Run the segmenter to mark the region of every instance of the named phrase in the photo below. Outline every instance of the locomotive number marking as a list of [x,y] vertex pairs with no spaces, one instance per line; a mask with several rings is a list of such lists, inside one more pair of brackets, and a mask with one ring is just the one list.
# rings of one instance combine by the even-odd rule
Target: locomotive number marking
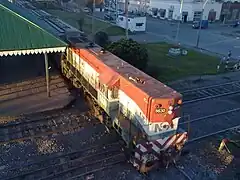
[[158,108],[154,111],[158,114],[161,114],[166,112],[166,109],[164,108]]
[[157,132],[166,131],[170,129],[170,127],[169,123],[165,122],[161,122],[163,123],[155,124],[154,128],[154,132],[157,133]]

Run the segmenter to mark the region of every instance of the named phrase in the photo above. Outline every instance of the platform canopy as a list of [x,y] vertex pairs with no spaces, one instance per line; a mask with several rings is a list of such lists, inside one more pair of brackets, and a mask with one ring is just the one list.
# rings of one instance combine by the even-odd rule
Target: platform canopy
[[64,52],[68,44],[66,43],[56,36],[55,36],[45,28],[37,21],[39,19],[33,17],[31,14],[27,14],[27,9],[22,9],[11,3],[3,0],[0,0],[0,56],[5,56],[34,54],[56,52]]

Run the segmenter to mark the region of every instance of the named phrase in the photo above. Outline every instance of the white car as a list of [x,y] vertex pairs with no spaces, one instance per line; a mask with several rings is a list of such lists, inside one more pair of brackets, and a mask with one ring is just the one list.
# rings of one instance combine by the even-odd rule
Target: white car
[[88,13],[90,12],[90,9],[86,7],[82,9],[83,12]]

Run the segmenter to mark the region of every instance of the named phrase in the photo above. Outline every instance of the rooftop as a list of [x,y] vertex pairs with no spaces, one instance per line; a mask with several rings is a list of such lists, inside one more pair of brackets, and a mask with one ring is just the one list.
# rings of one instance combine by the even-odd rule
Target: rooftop
[[61,40],[57,34],[52,32],[56,29],[53,28],[43,20],[35,15],[34,15],[33,11],[37,10],[29,10],[25,8],[21,8],[19,4],[14,4],[9,2],[5,0],[0,0],[0,33],[1,31],[0,37],[1,41],[0,42],[0,51],[4,52],[20,50],[39,49],[47,48],[66,47],[68,44]]
[[[101,49],[102,48],[96,47],[92,48],[89,48],[89,50],[85,49],[81,50],[83,52],[80,54],[86,54],[90,53],[91,55],[92,56],[86,55],[86,58],[90,59],[94,56],[97,60],[101,61],[110,68],[114,71],[116,72],[122,77],[126,79],[144,92],[148,94],[150,96],[154,98],[162,97],[163,98],[169,98],[169,96],[175,97],[180,95],[179,93],[162,83],[148,75],[124,61],[118,57],[109,52],[106,51],[105,53],[100,53]],[[97,64],[93,64],[97,70],[99,68]]]

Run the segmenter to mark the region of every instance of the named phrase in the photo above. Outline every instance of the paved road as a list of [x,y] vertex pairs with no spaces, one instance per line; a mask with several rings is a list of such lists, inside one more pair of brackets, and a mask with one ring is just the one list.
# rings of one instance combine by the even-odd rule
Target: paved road
[[[210,24],[208,29],[201,30],[200,38],[199,47],[205,49],[209,51],[223,55],[227,55],[228,50],[232,50],[232,56],[239,59],[240,53],[240,40],[236,34],[232,35],[233,31],[237,31],[239,29],[234,29],[231,27],[224,26],[217,24]],[[173,23],[166,21],[161,20],[152,18],[148,18],[147,21],[146,34],[140,34],[133,36],[129,36],[137,41],[144,42],[148,42],[171,41],[175,41],[175,39],[177,28],[177,23]],[[190,46],[196,46],[197,34],[198,30],[192,28],[191,24],[181,24],[180,27],[178,42]],[[95,14],[96,17],[103,19],[103,13],[97,11]],[[120,37],[116,37],[112,39],[117,39]]]
[[[227,34],[231,34],[232,32],[230,31],[237,30],[230,27],[223,27],[219,25],[209,25],[209,29],[207,29],[201,30],[199,46],[201,48],[206,49],[213,52],[221,54],[227,54],[228,51],[231,50],[234,57],[236,57],[240,56],[240,40],[238,37],[234,36],[229,36],[223,35],[223,33]],[[177,30],[177,24],[175,23],[171,23],[151,18],[149,18],[147,22],[147,34],[154,35],[157,37],[162,38],[162,36],[166,37],[169,40],[175,40],[175,38]],[[198,30],[192,28],[190,24],[181,24],[180,27],[179,34],[178,38],[179,42],[190,46],[196,46],[197,36]]]

